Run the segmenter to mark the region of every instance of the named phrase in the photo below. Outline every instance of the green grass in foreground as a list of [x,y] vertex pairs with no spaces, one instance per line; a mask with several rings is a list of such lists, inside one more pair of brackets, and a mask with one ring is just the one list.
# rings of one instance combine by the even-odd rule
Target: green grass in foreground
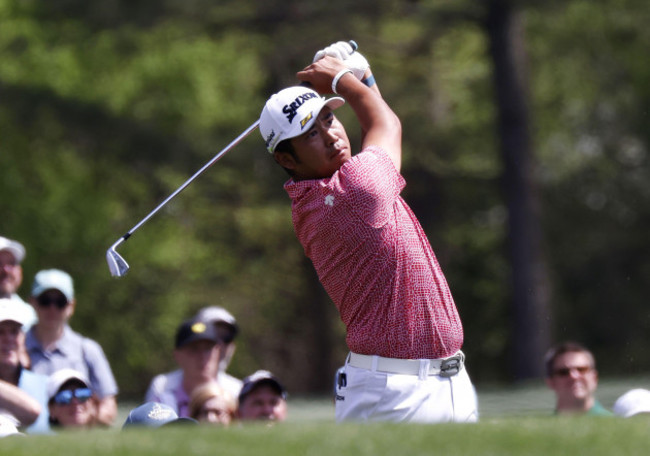
[[[435,425],[395,424],[334,424],[334,407],[330,397],[312,398],[289,397],[289,421],[270,427],[259,425],[237,425],[226,429],[202,427],[147,429],[121,433],[120,428],[130,409],[139,404],[120,402],[120,413],[114,429],[72,432],[49,436],[8,437],[0,440],[0,455],[22,456],[79,455],[99,456],[104,455],[214,455],[313,456],[326,455],[343,456],[384,455],[395,456],[434,455],[586,455],[593,456],[650,455],[650,416],[627,419],[616,418],[570,418],[553,416],[553,394],[540,381],[528,385],[513,387],[478,388],[481,422],[474,424],[439,424]],[[615,399],[628,389],[650,385],[650,377],[641,377],[620,379],[602,379],[596,396],[610,410]]]
[[625,420],[617,418],[545,418],[497,418],[475,424],[449,424],[427,425],[403,424],[336,424],[331,422],[283,423],[270,427],[259,425],[236,426],[225,429],[194,426],[175,428],[145,429],[122,432],[116,429],[72,432],[51,436],[8,437],[0,440],[1,453],[14,456],[53,455],[147,455],[158,456],[171,455],[204,454],[284,456],[289,455],[389,455],[393,456],[408,455],[574,455],[587,454],[594,456],[647,455],[650,442],[650,418],[643,417]]

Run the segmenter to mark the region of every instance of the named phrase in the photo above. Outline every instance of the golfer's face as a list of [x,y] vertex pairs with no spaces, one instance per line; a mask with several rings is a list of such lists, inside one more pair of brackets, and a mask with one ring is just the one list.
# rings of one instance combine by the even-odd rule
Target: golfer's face
[[297,159],[295,171],[297,177],[301,179],[316,179],[330,177],[351,157],[350,143],[345,130],[343,126],[334,115],[329,107],[324,107],[318,115],[314,124],[306,133],[291,140]]

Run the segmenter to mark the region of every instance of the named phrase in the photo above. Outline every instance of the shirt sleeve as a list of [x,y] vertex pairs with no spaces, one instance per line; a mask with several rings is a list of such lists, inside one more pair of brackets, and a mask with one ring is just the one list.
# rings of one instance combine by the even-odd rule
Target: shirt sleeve
[[88,368],[89,379],[95,392],[100,399],[107,397],[116,395],[118,392],[118,387],[107,359],[100,345],[96,342],[90,339],[84,339],[84,355]]

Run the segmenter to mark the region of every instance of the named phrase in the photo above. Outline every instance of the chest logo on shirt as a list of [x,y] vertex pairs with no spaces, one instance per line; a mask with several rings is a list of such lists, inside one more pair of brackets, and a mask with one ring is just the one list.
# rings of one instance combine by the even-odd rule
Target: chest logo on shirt
[[335,199],[333,195],[327,195],[324,200],[324,204],[328,206],[333,207],[334,203],[334,199]]

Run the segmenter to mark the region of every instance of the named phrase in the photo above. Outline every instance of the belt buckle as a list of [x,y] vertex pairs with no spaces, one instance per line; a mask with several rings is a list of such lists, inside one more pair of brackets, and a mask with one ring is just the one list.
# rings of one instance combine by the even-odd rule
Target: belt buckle
[[462,361],[460,356],[456,354],[456,356],[442,360],[440,368],[440,376],[446,378],[451,377],[459,373],[459,372],[462,367]]

